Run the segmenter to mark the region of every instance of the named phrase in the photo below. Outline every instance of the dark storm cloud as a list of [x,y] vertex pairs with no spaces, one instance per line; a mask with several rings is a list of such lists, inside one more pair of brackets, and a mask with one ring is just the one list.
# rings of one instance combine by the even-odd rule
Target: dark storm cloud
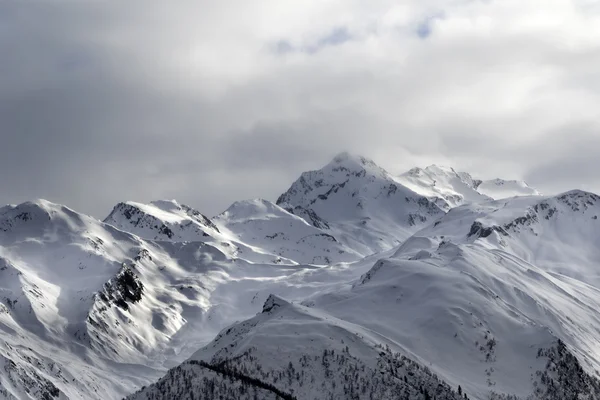
[[255,197],[277,198],[303,170],[319,168],[343,149],[367,155],[394,172],[429,163],[449,164],[482,177],[526,178],[546,192],[579,187],[600,191],[597,175],[600,122],[596,113],[600,90],[600,36],[597,9],[582,9],[571,1],[551,0],[541,13],[535,2],[387,2],[287,2],[263,1],[258,6],[237,2],[180,2],[171,6],[156,2],[24,2],[0,3],[0,204],[44,197],[102,218],[117,201],[174,198],[214,215],[236,199]]

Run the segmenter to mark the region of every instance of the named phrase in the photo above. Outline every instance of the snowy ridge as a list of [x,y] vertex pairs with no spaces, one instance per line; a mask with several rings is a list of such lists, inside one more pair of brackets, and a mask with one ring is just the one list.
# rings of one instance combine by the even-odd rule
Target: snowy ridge
[[493,180],[484,180],[477,186],[477,190],[481,193],[490,197],[497,199],[519,196],[542,195],[536,189],[532,188],[524,181],[512,180],[495,179]]
[[463,204],[482,202],[488,200],[522,196],[541,195],[538,191],[530,187],[523,181],[499,179],[485,180],[474,179],[469,173],[456,171],[450,167],[432,165],[425,168],[414,168],[396,177],[403,185],[420,194],[427,197],[433,201],[445,211]]
[[[205,367],[219,367],[225,377],[236,372],[284,391],[289,399],[366,398],[393,398],[397,394],[403,393],[413,398],[425,392],[440,399],[457,400],[463,398],[455,390],[437,379],[433,373],[407,358],[392,352],[389,346],[380,345],[385,339],[374,333],[316,310],[293,304],[275,296],[270,296],[263,307],[263,312],[252,319],[226,329],[219,334],[212,344],[194,355],[183,367],[187,369],[187,380],[198,398],[209,399],[223,391],[219,386],[223,381],[216,377],[210,377],[218,392],[207,391],[209,385],[196,385],[194,389],[194,382],[203,381],[211,371]],[[129,397],[129,399],[159,399],[177,396],[188,399],[190,391],[180,391],[181,386],[172,383],[182,375],[172,370],[168,375],[156,384]],[[251,399],[254,394],[253,385],[248,385],[246,391],[237,391],[235,399]]]
[[[361,258],[360,254],[341,243],[328,231],[319,229],[305,220],[266,200],[258,199],[236,202],[213,220],[225,232],[229,233],[234,240],[261,251],[274,255],[273,261],[280,263],[289,260],[293,263],[324,264],[329,264],[342,261],[353,261]],[[237,256],[244,258],[246,253],[241,249]]]
[[[598,240],[600,211],[600,197],[594,194],[576,190],[555,196],[543,197],[538,196],[513,198],[476,205],[465,206],[454,209],[435,225],[424,229],[419,235],[443,237],[453,242],[463,241],[465,236],[469,239],[485,238],[488,243],[554,273],[558,273],[596,285],[600,282],[598,273],[595,266],[600,262],[600,241]],[[464,224],[458,229],[457,220]]]
[[366,158],[345,153],[341,153],[322,169],[303,173],[299,179],[277,200],[277,205],[294,210],[298,207],[302,210],[312,210],[316,216],[327,222],[332,234],[348,246],[360,252],[364,256],[386,250],[398,244],[421,226],[445,213],[434,203],[404,186],[385,170]]
[[169,201],[162,200],[146,204],[132,202],[118,203],[104,222],[125,231],[133,233],[143,238],[153,240],[188,241],[205,241],[210,237],[217,236],[220,232],[210,219],[188,206],[178,204],[175,200]]
[[[232,257],[243,259],[250,262],[294,264],[302,263],[315,264],[329,264],[341,261],[350,261],[359,259],[361,255],[340,243],[331,233],[311,225],[301,218],[266,200],[256,199],[235,202],[225,211],[211,220],[199,212],[185,205],[180,205],[175,201],[155,201],[149,204],[130,202],[118,204],[104,222],[149,240],[179,242],[202,242],[212,245]],[[312,212],[308,209],[304,215],[311,216]],[[318,226],[319,218],[315,216],[315,222]],[[327,223],[323,221],[322,225],[326,228]]]
[[322,169],[304,173],[276,203],[259,199],[236,202],[213,219],[175,201],[118,204],[104,222],[43,200],[0,208],[0,399],[118,399],[128,395],[136,399],[330,399],[410,399],[545,400],[598,398],[600,361],[600,274],[600,196],[577,190],[546,197],[519,181],[480,181],[450,168],[430,166],[395,177],[364,157],[342,153]]
[[453,168],[431,165],[424,169],[418,168],[414,168],[396,177],[403,185],[420,194],[434,200],[442,209],[447,210],[465,203],[478,202],[492,199],[491,197],[481,193],[477,190],[481,182],[473,179],[470,174],[462,172],[456,172]]
[[[10,369],[9,377],[4,386],[8,396],[21,397],[20,387],[29,387],[31,380],[42,382],[45,378],[70,398],[116,397],[126,394],[139,384],[140,374],[158,377],[165,368],[155,354],[165,352],[167,344],[172,347],[172,334],[182,334],[187,314],[201,316],[208,304],[212,276],[219,276],[228,259],[221,251],[201,243],[148,242],[62,206],[42,200],[1,208],[0,214],[0,329],[8,334],[3,336],[4,344],[0,351]],[[124,365],[121,377],[113,376],[115,363]]]
[[[329,395],[345,397],[348,386],[343,385],[339,392],[327,383],[337,379],[336,372],[346,377],[352,371],[339,367],[330,374],[316,375],[319,365],[308,363],[298,370],[296,359],[311,358],[311,346],[325,339],[317,348],[337,350],[341,343],[348,345],[350,355],[361,354],[358,358],[367,372],[354,378],[359,381],[372,381],[369,368],[379,364],[376,351],[368,356],[368,346],[390,347],[392,354],[428,368],[451,389],[461,387],[461,391],[476,399],[545,399],[569,399],[576,391],[582,398],[594,399],[598,397],[600,360],[597,349],[600,344],[595,332],[600,323],[599,289],[592,283],[594,278],[600,226],[596,218],[600,197],[587,192],[573,191],[561,195],[542,198],[538,196],[470,204],[453,209],[447,216],[424,228],[408,239],[392,255],[383,258],[350,285],[310,296],[301,307],[274,296],[267,300],[260,315],[223,331],[215,340],[192,358],[218,364],[241,360],[244,370],[276,384],[277,371],[285,370],[289,362],[299,377],[279,386],[284,389],[292,388],[299,399],[325,398]],[[578,260],[577,279],[558,272],[543,244],[558,242],[557,233],[570,237],[559,250],[565,261],[579,250],[584,250]],[[170,375],[142,393],[149,398],[163,398]],[[312,385],[321,388],[319,395],[304,388],[303,374],[310,376]],[[338,328],[324,333],[314,325],[313,319]],[[348,331],[367,341],[355,349],[356,341],[349,340]],[[396,398],[391,393],[375,392],[381,398]],[[409,394],[404,398],[423,399],[423,393]],[[370,392],[366,390],[355,398],[369,398]],[[196,369],[190,376],[204,373]]]

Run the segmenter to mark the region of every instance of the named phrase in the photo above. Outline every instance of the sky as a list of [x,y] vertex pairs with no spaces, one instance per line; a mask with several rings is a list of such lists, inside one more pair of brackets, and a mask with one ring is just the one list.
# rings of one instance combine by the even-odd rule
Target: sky
[[600,0],[421,0],[413,1],[359,0],[151,1],[0,1],[0,204],[44,198],[103,219],[117,202],[176,199],[212,216],[236,200],[259,197],[274,200],[304,171],[320,168],[343,150],[369,157],[394,174],[435,163],[464,170],[480,178],[522,179],[547,194],[576,188],[600,192]]

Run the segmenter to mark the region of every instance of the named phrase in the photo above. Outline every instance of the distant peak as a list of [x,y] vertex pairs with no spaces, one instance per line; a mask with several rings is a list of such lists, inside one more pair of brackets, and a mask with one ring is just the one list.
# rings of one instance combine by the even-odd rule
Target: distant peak
[[29,201],[16,205],[8,205],[0,208],[0,231],[9,231],[22,224],[32,225],[40,229],[51,221],[61,221],[66,222],[70,229],[75,227],[75,225],[83,219],[88,217],[82,214],[78,213],[63,205],[58,204],[42,199]]
[[249,199],[236,201],[232,203],[228,210],[240,209],[251,208],[257,208],[270,209],[278,207],[270,201],[260,198],[255,198],[253,199]]
[[65,206],[51,202],[47,200],[43,199],[35,199],[37,200],[27,201],[17,205],[8,205],[1,209],[6,209],[26,211],[30,211],[48,213],[55,211],[67,209]]
[[214,218],[226,219],[231,222],[244,220],[250,218],[254,219],[269,218],[276,216],[291,215],[285,209],[267,200],[259,198],[237,201],[232,204],[223,212]]
[[454,168],[440,165],[433,164],[426,167],[425,170],[426,171],[430,173],[437,174],[441,174],[456,175],[458,174],[455,170]]
[[63,207],[63,206],[44,199],[35,199],[37,200],[28,201],[20,204],[18,207],[33,207],[45,209],[59,208]]
[[406,175],[416,177],[421,177],[427,175],[433,178],[437,176],[456,176],[467,175],[464,173],[457,172],[454,168],[450,167],[432,164],[424,168],[415,167],[403,174]]

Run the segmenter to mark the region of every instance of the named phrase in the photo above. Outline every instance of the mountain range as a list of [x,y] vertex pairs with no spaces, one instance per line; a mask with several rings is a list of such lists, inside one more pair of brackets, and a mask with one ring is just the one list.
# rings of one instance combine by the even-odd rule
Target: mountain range
[[342,152],[320,170],[305,172],[274,202],[262,199],[238,201],[213,218],[174,200],[161,200],[146,204],[128,201],[117,204],[103,221],[42,199],[0,208],[0,399],[494,399],[599,399],[600,391],[600,196],[581,190],[545,196],[521,181],[497,179],[484,181],[446,167],[414,168],[400,175],[393,175],[366,158]]

